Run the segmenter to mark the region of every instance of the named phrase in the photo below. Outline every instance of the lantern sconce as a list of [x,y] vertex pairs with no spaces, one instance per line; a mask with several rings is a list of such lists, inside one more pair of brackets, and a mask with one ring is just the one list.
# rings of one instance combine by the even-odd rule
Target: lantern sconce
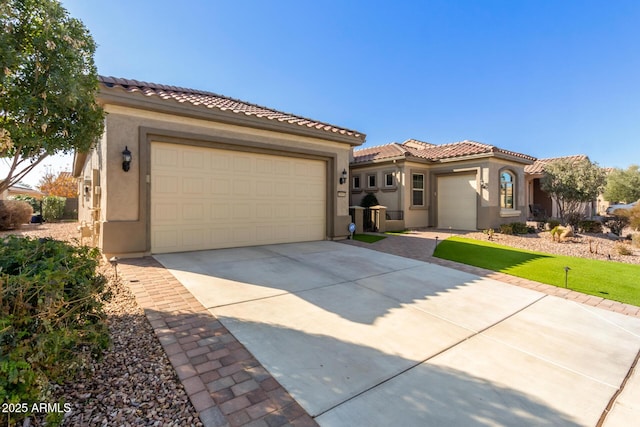
[[123,171],[125,171],[126,172],[130,170],[130,165],[132,158],[132,153],[128,150],[128,146],[125,146],[125,148],[123,152],[122,151],[123,161],[122,165]]
[[344,168],[339,179],[340,184],[344,184],[347,180],[347,172]]

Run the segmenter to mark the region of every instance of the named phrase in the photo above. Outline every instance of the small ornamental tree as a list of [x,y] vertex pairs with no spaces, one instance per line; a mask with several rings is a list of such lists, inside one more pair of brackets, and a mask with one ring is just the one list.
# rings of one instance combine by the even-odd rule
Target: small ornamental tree
[[545,174],[541,183],[542,190],[548,193],[557,204],[560,220],[564,223],[569,216],[576,214],[581,203],[589,202],[596,199],[603,189],[606,181],[606,176],[604,170],[586,158],[578,160],[560,159],[549,163],[545,167]]
[[72,177],[70,173],[61,173],[56,176],[52,172],[47,172],[41,179],[38,186],[39,190],[47,195],[68,198],[72,198],[77,197],[78,189],[76,180]]
[[88,31],[80,21],[70,17],[57,0],[2,0],[0,4],[0,124],[0,158],[8,159],[9,171],[6,177],[0,181],[0,193],[20,180],[49,155],[76,151],[88,151],[104,129],[104,110],[96,103],[95,96],[99,88],[96,68],[93,59],[95,44]]
[[613,170],[607,177],[607,181],[604,195],[605,199],[614,202],[619,202],[623,201],[629,203],[636,201],[640,199],[640,167],[637,165],[631,165],[626,170],[618,169]]

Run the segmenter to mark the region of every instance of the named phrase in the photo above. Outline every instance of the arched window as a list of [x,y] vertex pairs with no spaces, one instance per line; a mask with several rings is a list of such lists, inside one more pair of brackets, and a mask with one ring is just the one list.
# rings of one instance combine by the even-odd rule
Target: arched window
[[515,174],[509,171],[503,171],[500,175],[500,205],[501,209],[515,209]]

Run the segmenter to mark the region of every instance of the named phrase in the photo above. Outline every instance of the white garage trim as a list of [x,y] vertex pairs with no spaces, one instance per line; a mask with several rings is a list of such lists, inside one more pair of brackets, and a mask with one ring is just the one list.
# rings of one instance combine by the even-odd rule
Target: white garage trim
[[468,173],[460,174],[437,176],[437,223],[439,228],[449,228],[459,230],[477,230],[477,188],[476,173],[470,174]]
[[161,253],[293,242],[323,240],[327,235],[327,191],[326,162],[320,160],[161,142],[151,142],[150,201],[150,239],[152,253]]

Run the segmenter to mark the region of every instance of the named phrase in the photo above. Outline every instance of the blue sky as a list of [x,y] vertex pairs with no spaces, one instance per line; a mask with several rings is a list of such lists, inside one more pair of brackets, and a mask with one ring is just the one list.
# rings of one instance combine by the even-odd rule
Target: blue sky
[[95,59],[100,74],[206,90],[367,133],[366,147],[413,138],[438,144],[470,139],[543,158],[584,153],[602,166],[624,167],[640,162],[640,1],[597,1],[494,0],[461,1],[298,1],[116,0],[106,1],[62,0],[71,15],[82,20],[99,45]]

